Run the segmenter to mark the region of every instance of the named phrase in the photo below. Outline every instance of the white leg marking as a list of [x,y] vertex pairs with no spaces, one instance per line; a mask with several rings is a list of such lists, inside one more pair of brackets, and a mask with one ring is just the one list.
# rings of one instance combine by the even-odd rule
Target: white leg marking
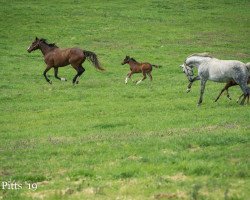
[[140,80],[136,83],[137,86],[140,82],[141,83],[142,80]]
[[61,81],[66,81],[66,78],[61,78]]
[[125,83],[126,85],[127,83],[129,78],[127,77],[126,76]]

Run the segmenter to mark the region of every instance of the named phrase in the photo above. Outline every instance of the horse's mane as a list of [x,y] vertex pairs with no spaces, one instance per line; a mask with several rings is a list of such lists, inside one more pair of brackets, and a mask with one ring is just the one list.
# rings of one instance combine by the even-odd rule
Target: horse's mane
[[133,58],[131,58],[129,59],[135,62],[138,62]]
[[47,40],[43,38],[39,39],[42,41],[50,47],[60,48],[54,43],[47,43]]
[[205,57],[214,58],[212,55],[206,52],[202,53],[196,53],[189,56],[187,58],[194,56],[195,56]]

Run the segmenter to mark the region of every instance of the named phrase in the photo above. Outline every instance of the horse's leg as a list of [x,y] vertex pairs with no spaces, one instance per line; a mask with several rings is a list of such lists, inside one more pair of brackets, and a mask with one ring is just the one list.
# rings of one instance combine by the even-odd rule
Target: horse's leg
[[146,73],[147,72],[143,71],[143,78],[141,80],[137,81],[136,85],[137,85],[142,82],[142,81],[146,79]]
[[240,95],[236,102],[238,103],[240,100],[244,95],[244,93],[241,95]]
[[198,106],[200,106],[203,100],[203,96],[205,88],[205,85],[207,80],[201,79],[201,84],[200,93],[200,97],[198,102]]
[[130,79],[133,73],[132,70],[129,74],[128,72],[126,79],[125,77],[125,84],[127,84],[128,80],[129,79]]
[[151,82],[153,78],[152,79],[151,71],[146,74],[149,76]]
[[81,66],[79,66],[78,69],[78,77],[76,78],[76,82],[74,83],[78,84],[79,82],[80,76],[85,72],[85,68],[84,68]]
[[233,86],[231,81],[227,83],[221,91],[217,98],[215,100],[216,103],[217,101],[225,90],[227,91],[227,96],[231,101],[231,98],[228,92],[228,88],[232,86]]
[[55,67],[54,70],[54,74],[55,78],[56,78],[62,81],[67,81],[67,79],[66,78],[62,78],[58,77],[58,67]]
[[201,77],[197,76],[193,78],[192,81],[191,80],[187,88],[187,93],[191,91],[191,89],[193,82],[198,81],[196,80],[200,80],[200,78]]
[[46,75],[46,74],[52,67],[51,66],[47,66],[47,67],[43,73],[43,74],[45,78],[48,83],[52,84],[52,81],[49,79],[48,78]]
[[248,75],[241,74],[237,74],[236,78],[235,76],[234,79],[235,83],[237,83],[240,87],[243,92],[244,97],[243,98],[241,102],[240,101],[240,105],[244,105],[244,103],[246,99],[250,94],[250,89],[247,84],[248,83],[248,79],[249,79]]
[[75,83],[78,84],[79,82],[79,80],[78,80],[81,75],[82,75],[85,70],[82,66],[78,66],[80,67],[73,67],[76,69],[77,73],[74,77],[72,82],[73,82],[74,85]]

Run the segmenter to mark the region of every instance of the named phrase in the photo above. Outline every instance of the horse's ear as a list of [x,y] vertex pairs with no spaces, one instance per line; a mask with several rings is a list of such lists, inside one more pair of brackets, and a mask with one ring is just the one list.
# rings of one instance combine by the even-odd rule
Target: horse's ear
[[38,40],[37,36],[35,40]]

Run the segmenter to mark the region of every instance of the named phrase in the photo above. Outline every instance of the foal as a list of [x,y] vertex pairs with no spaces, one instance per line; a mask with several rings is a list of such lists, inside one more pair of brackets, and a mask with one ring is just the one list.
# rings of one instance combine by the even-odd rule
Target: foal
[[77,73],[73,79],[73,84],[78,84],[78,80],[85,70],[82,66],[83,62],[87,59],[92,62],[92,63],[95,67],[96,68],[100,70],[104,70],[100,65],[98,60],[96,54],[90,51],[83,50],[78,48],[71,48],[61,49],[53,43],[54,44],[48,44],[45,39],[38,39],[37,37],[27,50],[29,53],[38,49],[40,49],[44,57],[44,60],[47,66],[43,74],[45,78],[48,83],[52,84],[51,79],[50,81],[46,75],[46,73],[52,68],[54,68],[54,72],[55,78],[56,78],[62,81],[67,81],[65,80],[67,79],[58,77],[58,69],[59,67],[63,67],[70,64],[77,72]]
[[152,71],[152,67],[160,68],[162,66],[156,65],[155,65],[148,63],[141,63],[137,62],[134,58],[130,58],[129,56],[126,56],[121,64],[123,65],[128,64],[130,65],[130,71],[127,75],[126,79],[125,80],[125,84],[127,84],[129,78],[135,73],[141,73],[143,74],[143,78],[135,83],[138,84],[147,78],[146,77],[147,74],[152,82],[152,77],[151,73]]
[[[228,89],[229,88],[233,86],[238,85],[234,80],[232,80],[228,82],[221,91],[218,96],[215,100],[216,103],[217,101],[220,97],[225,90],[227,94],[227,96],[231,101],[231,98],[229,94]],[[238,98],[237,103],[241,98],[241,96],[242,98],[244,94],[242,95]],[[249,84],[250,82],[250,78],[248,78],[247,84]],[[249,98],[248,99],[249,101]]]

